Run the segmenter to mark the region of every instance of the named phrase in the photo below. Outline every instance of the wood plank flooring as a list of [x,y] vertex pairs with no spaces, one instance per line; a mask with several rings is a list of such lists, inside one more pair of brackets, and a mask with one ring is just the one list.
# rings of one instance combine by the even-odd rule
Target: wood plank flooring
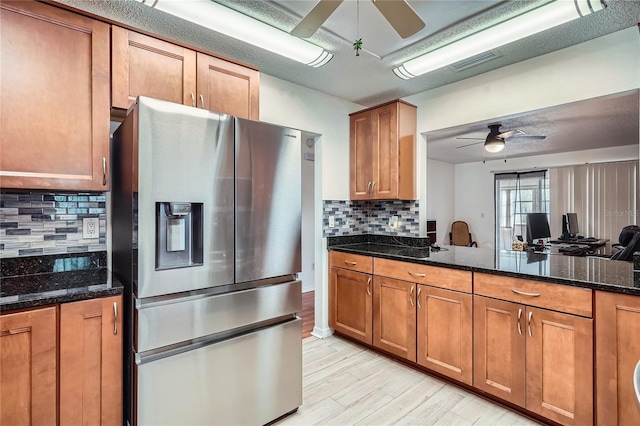
[[303,339],[303,405],[294,413],[274,424],[279,425],[405,425],[473,425],[477,426],[538,425],[537,423],[436,378],[427,375],[339,337],[333,336],[325,339],[310,337]]
[[314,291],[302,293],[302,309],[299,315],[302,320],[302,338],[310,337],[313,330],[315,321],[314,312]]

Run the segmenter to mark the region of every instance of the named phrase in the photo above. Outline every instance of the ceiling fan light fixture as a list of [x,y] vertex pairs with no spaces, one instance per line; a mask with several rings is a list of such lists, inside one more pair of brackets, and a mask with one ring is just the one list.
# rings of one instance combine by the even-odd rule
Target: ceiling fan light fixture
[[250,44],[307,65],[318,68],[333,59],[333,54],[314,44],[283,31],[210,0],[195,0],[183,1],[161,0],[135,0],[153,8]]
[[488,137],[484,145],[485,150],[490,153],[497,153],[501,151],[505,148],[505,142],[503,139],[494,137]]
[[542,6],[452,43],[407,61],[392,70],[399,78],[408,79],[447,66],[473,56],[499,47],[598,11],[604,9],[607,5],[601,0],[556,0]]

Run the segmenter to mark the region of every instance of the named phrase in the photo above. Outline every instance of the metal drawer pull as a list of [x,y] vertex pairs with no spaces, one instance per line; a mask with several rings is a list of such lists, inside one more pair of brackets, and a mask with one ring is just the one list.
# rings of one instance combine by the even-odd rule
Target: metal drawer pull
[[103,186],[105,186],[107,182],[106,179],[106,158],[104,157],[102,158],[103,176],[103,183],[102,181]]
[[413,299],[414,286],[411,286],[410,293],[409,301],[410,301],[411,306],[414,306],[414,303],[412,297]]
[[116,335],[117,335],[117,327],[118,317],[117,302],[115,302],[113,303],[114,315],[114,327],[113,334]]
[[532,337],[531,328],[531,321],[533,313],[534,312],[530,311],[528,317],[528,333],[530,337]]
[[408,272],[411,276],[418,277],[426,277],[426,274],[424,273],[415,273],[408,271]]
[[371,281],[372,281],[371,277],[369,277],[367,282],[367,286],[366,290],[368,295],[371,296],[371,294],[372,294],[370,289]]
[[542,295],[539,293],[532,293],[520,291],[512,288],[512,292],[521,295],[535,297],[539,297]]
[[520,322],[522,314],[522,309],[519,309],[518,312],[517,322],[518,332],[521,336],[522,334],[521,326]]
[[421,309],[420,301],[421,289],[422,288],[418,288],[417,296],[417,300],[416,298],[418,308]]
[[357,262],[351,261],[347,261],[345,260],[344,262],[345,264],[354,266],[358,263]]
[[192,91],[191,93],[192,105],[192,107],[196,107],[196,104],[195,95]]
[[205,109],[203,108],[205,108],[203,95],[201,94],[199,95],[201,103],[201,108]]

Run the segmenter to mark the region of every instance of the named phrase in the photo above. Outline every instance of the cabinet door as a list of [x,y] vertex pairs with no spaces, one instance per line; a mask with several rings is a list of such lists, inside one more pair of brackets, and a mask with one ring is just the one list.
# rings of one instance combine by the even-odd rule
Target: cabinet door
[[415,362],[416,356],[416,284],[409,282],[384,277],[374,276],[374,285],[373,294],[374,298],[373,317],[373,346]]
[[398,177],[399,171],[398,167],[399,163],[398,158],[399,151],[398,138],[398,113],[397,104],[393,103],[375,109],[371,112],[373,149],[373,178],[372,191],[374,199],[391,199],[398,198]]
[[527,376],[526,387],[526,408],[545,417],[565,425],[585,425],[593,423],[593,325],[591,319],[540,309],[527,307],[526,318],[527,322],[526,365]]
[[481,390],[518,405],[524,406],[525,400],[525,326],[525,309],[523,305],[477,296],[473,296],[474,310],[474,386]]
[[0,316],[0,425],[45,425],[56,424],[57,414],[57,392],[56,307],[42,309]]
[[0,2],[0,50],[2,54],[0,73],[0,177],[2,188],[56,189],[65,190],[96,190],[105,191],[109,189],[109,157],[109,25],[35,1]]
[[423,366],[471,386],[473,379],[472,371],[473,365],[473,307],[471,295],[427,286],[419,285],[417,297],[417,342],[418,352],[417,363]]
[[60,318],[60,425],[82,424],[105,425],[122,425],[122,296],[112,297],[62,304]]
[[171,102],[194,106],[196,102],[196,52],[155,38],[133,32],[113,25],[111,33],[112,49],[111,53],[112,63],[112,83],[111,88],[112,100],[112,107],[127,110],[138,96],[146,96]]
[[350,116],[350,198],[353,200],[364,200],[372,198],[371,186],[373,182],[374,152],[371,130],[371,111],[361,113]]
[[212,57],[202,53],[197,53],[197,105],[202,108],[243,118],[255,120],[259,120],[259,72],[255,70],[220,59]]
[[633,383],[633,376],[635,365],[640,359],[640,297],[613,293],[595,292],[595,325],[596,401],[597,425],[613,425],[628,426],[640,424],[640,413],[636,399]]
[[335,268],[331,268],[329,303],[330,308],[329,317],[330,326],[338,332],[368,344],[372,345],[372,280],[371,275]]

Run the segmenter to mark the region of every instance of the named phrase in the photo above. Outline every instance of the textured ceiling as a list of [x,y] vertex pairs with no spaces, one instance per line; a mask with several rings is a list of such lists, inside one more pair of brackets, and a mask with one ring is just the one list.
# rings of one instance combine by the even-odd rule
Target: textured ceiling
[[[460,71],[447,67],[405,81],[393,75],[392,68],[407,60],[548,2],[549,0],[503,1],[491,0],[407,0],[427,24],[421,32],[405,40],[397,35],[369,0],[359,0],[360,24],[356,19],[357,2],[353,0],[344,1],[310,40],[336,55],[323,67],[313,68],[180,19],[132,0],[111,1],[103,0],[49,0],[131,27],[257,67],[263,73],[365,106],[372,106],[432,89],[637,25],[640,21],[640,0],[608,0],[606,9],[494,50],[497,58]],[[546,140],[530,144],[513,142],[507,146],[507,155],[511,157],[615,145],[638,143],[638,93],[628,95],[599,98],[580,107],[568,105],[565,118],[559,119],[565,107],[494,119],[504,124],[502,130],[519,128],[530,134],[545,134]],[[220,3],[288,32],[312,9],[317,0],[216,0]],[[482,144],[460,149],[454,147],[473,141],[455,140],[455,136],[487,136],[489,121],[428,134],[428,157],[456,163],[483,160]],[[352,46],[356,34],[363,38],[365,52],[356,58]],[[606,106],[596,103],[607,102]]]
[[[490,160],[506,157],[510,158],[562,152],[567,152],[626,145],[637,145],[640,132],[639,123],[640,98],[638,90],[590,99],[500,118],[495,120],[478,122],[432,131],[426,133],[428,158],[454,163],[476,162],[483,159]],[[485,152],[483,144],[489,131],[488,124],[501,124],[500,131],[520,130],[529,135],[547,136],[545,140],[507,140],[505,151],[495,154]],[[480,140],[458,139],[458,138],[477,138]]]

